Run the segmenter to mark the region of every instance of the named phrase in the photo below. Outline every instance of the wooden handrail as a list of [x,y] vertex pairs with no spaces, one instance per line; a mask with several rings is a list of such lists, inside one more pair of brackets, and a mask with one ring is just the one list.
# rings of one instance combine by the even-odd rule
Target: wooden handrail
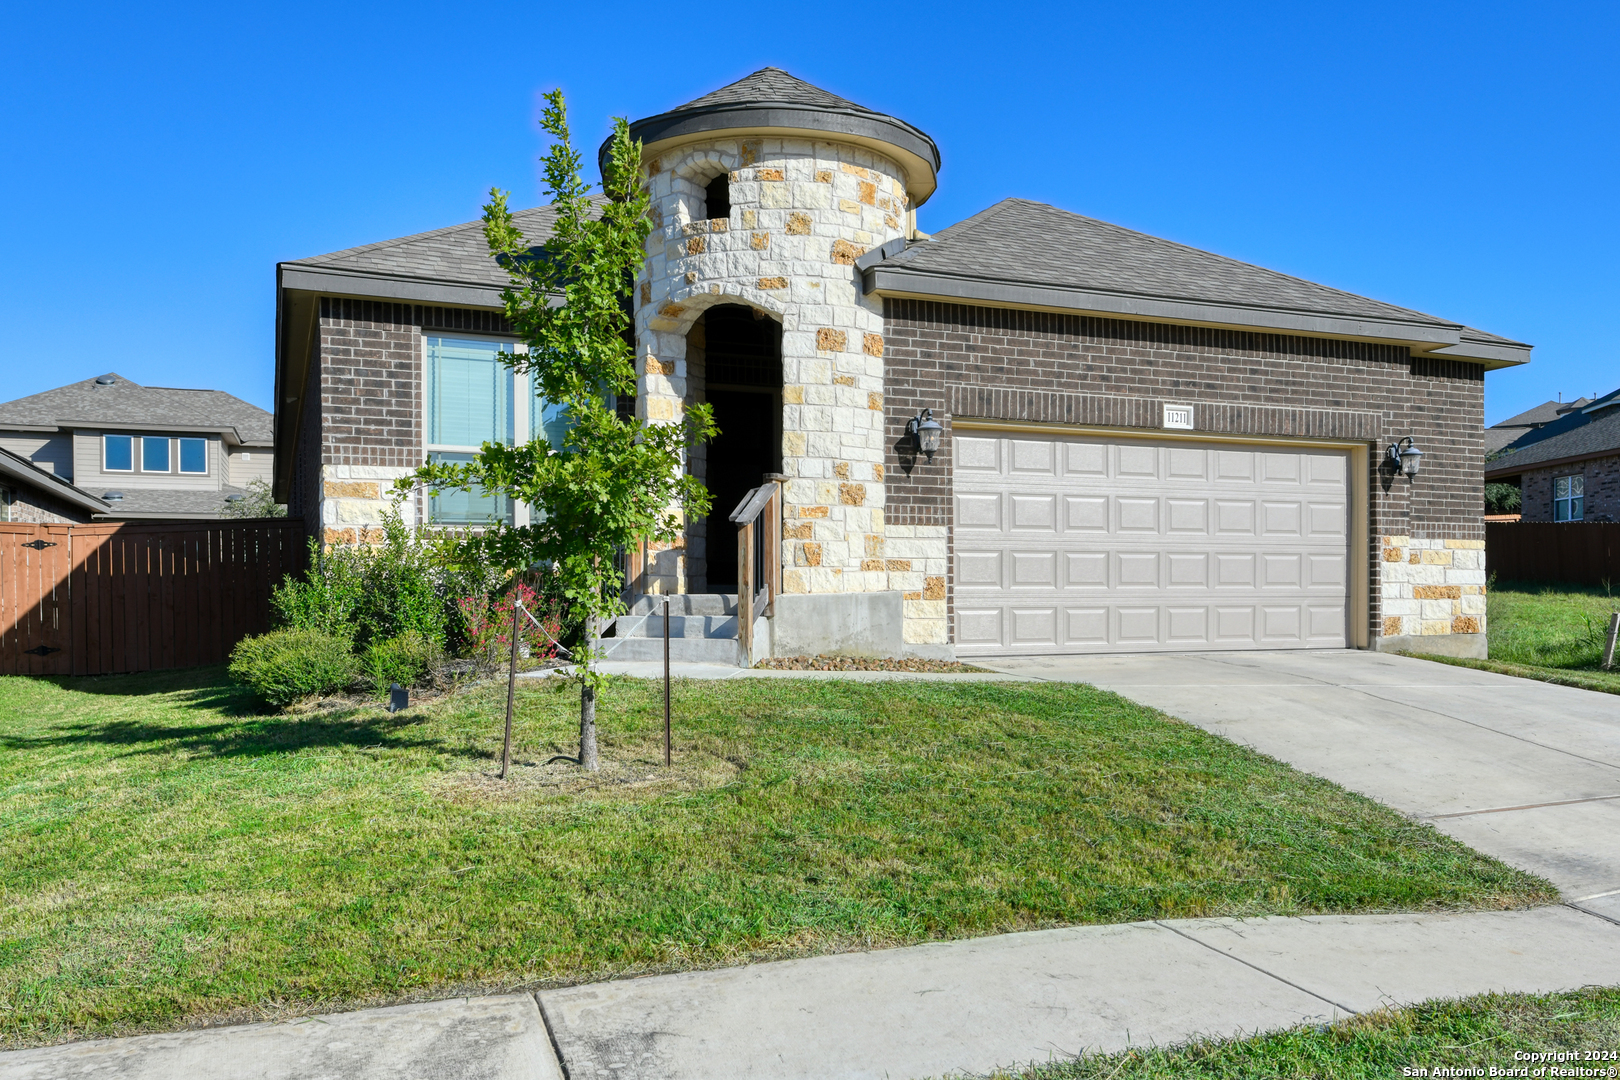
[[[738,567],[738,639],[746,655],[752,657],[753,625],[759,613],[770,613],[780,589],[780,564],[779,549],[781,530],[781,485],[773,479],[748,492],[729,517],[738,527],[737,563]],[[756,545],[761,549],[757,552],[764,580],[756,580]]]

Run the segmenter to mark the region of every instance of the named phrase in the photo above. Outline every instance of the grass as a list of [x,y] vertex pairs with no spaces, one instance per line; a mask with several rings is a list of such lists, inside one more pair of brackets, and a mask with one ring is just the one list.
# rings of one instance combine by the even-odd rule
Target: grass
[[1488,597],[1487,628],[1490,656],[1485,660],[1424,656],[1441,662],[1603,692],[1620,694],[1620,667],[1606,672],[1600,666],[1610,616],[1620,608],[1620,596],[1612,596],[1609,589],[1528,582],[1506,582],[1493,585]]
[[372,705],[269,715],[214,669],[78,680],[0,679],[0,1041],[13,1046],[419,998],[1068,924],[1207,915],[1502,908],[1555,901],[1555,889],[1364,798],[1113,695],[1083,685],[755,680],[677,683],[675,768],[661,766],[662,703],[655,682],[614,681],[598,712],[606,767],[598,778],[547,760],[572,748],[578,699],[531,684],[520,691],[513,779],[494,780],[505,686],[475,687],[392,716]]
[[[1527,1069],[1526,1076],[1560,1075],[1538,1070],[1549,1066],[1601,1070],[1584,1075],[1620,1076],[1620,989],[1590,989],[1541,996],[1491,994],[1363,1015],[1331,1025],[1307,1026],[1245,1039],[1197,1041],[1181,1047],[1136,1049],[997,1074],[997,1080],[1132,1080],[1244,1078],[1287,1080],[1380,1080],[1408,1075],[1492,1075],[1489,1069]],[[1563,1059],[1515,1060],[1515,1052],[1572,1055]],[[1587,1052],[1598,1052],[1596,1060],[1583,1060]],[[1479,1073],[1435,1071],[1480,1069]]]

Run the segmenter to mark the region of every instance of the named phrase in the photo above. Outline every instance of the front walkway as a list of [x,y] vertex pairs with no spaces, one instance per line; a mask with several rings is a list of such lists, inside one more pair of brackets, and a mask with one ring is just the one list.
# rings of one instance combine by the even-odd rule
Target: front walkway
[[[1232,1034],[1325,1020],[1386,1005],[1496,990],[1545,992],[1620,979],[1620,698],[1400,657],[1336,652],[1108,657],[997,661],[1003,679],[1081,680],[1119,692],[1381,800],[1560,885],[1567,904],[1525,912],[1170,921],[1064,929],[589,985],[552,991],[402,1006],[271,1024],[100,1041],[0,1055],[2,1080],[80,1077],[311,1080],[315,1078],[558,1078],[588,1078],[863,1077],[918,1078],[1208,1034]],[[788,673],[681,667],[686,677],[848,677],[850,673]],[[862,672],[862,678],[915,677]]]

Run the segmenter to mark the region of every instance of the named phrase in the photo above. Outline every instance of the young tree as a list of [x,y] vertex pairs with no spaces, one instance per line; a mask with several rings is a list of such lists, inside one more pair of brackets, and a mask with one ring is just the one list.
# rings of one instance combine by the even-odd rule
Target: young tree
[[463,542],[478,556],[511,571],[548,563],[572,609],[586,618],[586,641],[572,649],[581,695],[580,764],[596,769],[595,700],[601,677],[590,640],[601,621],[623,612],[614,556],[646,540],[672,543],[682,530],[681,512],[699,517],[709,511],[709,497],[701,482],[684,471],[684,451],[717,434],[708,405],[689,406],[682,423],[655,424],[619,417],[612,396],[635,393],[634,351],[626,339],[631,318],[622,300],[643,261],[649,232],[648,193],[639,176],[641,149],[624,118],[615,118],[603,199],[593,199],[580,175],[581,155],[572,145],[562,91],[549,92],[541,126],[554,140],[543,160],[544,180],[557,219],[550,235],[536,246],[515,226],[505,192],[493,188],[482,218],[489,249],[511,277],[503,296],[506,313],[528,350],[501,355],[507,367],[530,374],[538,396],[566,407],[567,426],[559,446],[540,435],[517,447],[486,442],[472,463],[428,463],[395,486],[400,498],[418,482],[435,491],[480,488],[534,508],[531,525],[497,523]]

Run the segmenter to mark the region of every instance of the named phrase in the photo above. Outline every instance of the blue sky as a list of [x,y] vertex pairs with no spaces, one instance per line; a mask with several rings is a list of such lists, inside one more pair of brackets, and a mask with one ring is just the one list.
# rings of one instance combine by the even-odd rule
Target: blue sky
[[1566,398],[1620,386],[1616,351],[1606,335],[1620,299],[1619,68],[1609,51],[1620,30],[1620,6],[1540,4],[1187,5],[1137,4],[908,5],[343,4],[19,5],[7,14],[8,62],[0,71],[0,205],[0,401],[111,369],[145,384],[217,387],[270,407],[275,263],[474,219],[490,185],[511,189],[517,206],[537,203],[538,94],[559,85],[569,96],[578,142],[594,149],[613,113],[639,117],[679,104],[768,64],[917,124],[942,146],[941,190],[918,214],[922,228],[934,231],[1008,195],[1026,197],[1533,343],[1534,363],[1487,377],[1487,419],[1492,422],[1562,392]]

